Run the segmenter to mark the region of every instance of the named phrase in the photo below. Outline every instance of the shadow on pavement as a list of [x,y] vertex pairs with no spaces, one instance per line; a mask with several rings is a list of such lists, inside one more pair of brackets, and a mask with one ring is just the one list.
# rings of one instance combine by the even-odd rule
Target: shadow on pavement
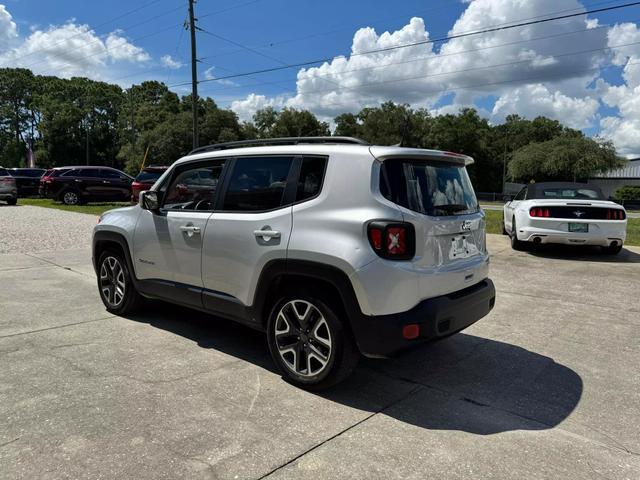
[[[554,427],[567,418],[576,407],[582,395],[583,382],[576,372],[550,358],[511,344],[461,333],[440,341],[425,345],[395,358],[386,360],[362,359],[357,369],[348,380],[328,391],[315,393],[331,401],[369,412],[378,412],[406,423],[428,429],[457,430],[483,435],[515,430],[542,430]],[[190,339],[200,347],[218,350],[273,372],[277,370],[270,357],[264,334],[230,321],[185,308],[159,302],[151,302],[145,312],[128,318]]]
[[556,245],[540,245],[528,251],[532,256],[561,260],[584,261],[608,263],[640,263],[640,254],[631,251],[625,248],[617,255],[613,255],[602,253],[598,247],[588,246]]

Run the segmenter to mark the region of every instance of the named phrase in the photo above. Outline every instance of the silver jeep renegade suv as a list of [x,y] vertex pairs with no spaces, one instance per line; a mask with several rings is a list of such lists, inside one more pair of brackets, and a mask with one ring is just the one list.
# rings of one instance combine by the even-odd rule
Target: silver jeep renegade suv
[[286,378],[301,387],[319,389],[341,381],[354,369],[360,354],[383,358],[411,346],[458,332],[488,314],[495,302],[495,289],[488,277],[489,258],[485,243],[485,217],[478,204],[465,167],[474,160],[464,155],[441,151],[369,145],[353,138],[323,137],[234,142],[200,148],[174,163],[141,198],[138,205],[105,212],[93,234],[93,259],[101,297],[109,312],[123,315],[138,307],[144,298],[160,299],[234,320],[266,332],[273,359]]

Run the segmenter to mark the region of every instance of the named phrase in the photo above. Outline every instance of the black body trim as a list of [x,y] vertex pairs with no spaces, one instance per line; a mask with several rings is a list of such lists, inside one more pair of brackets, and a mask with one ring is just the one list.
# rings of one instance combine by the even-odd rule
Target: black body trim
[[[443,338],[466,328],[487,315],[495,305],[495,288],[493,282],[488,278],[468,288],[450,294],[424,300],[408,311],[390,315],[374,316],[359,315],[351,317],[352,328],[361,353],[367,356],[385,357],[427,341]],[[421,332],[418,337],[410,340],[403,337],[403,327],[410,324],[418,324]]]
[[[248,306],[233,296],[195,286],[158,279],[139,280],[135,276],[135,271],[126,239],[120,233],[99,231],[94,234],[93,251],[93,265],[97,271],[96,247],[98,242],[114,242],[121,246],[135,285],[141,294],[147,297],[168,301],[216,315],[241,323],[262,331],[266,330],[269,300],[268,294],[283,281],[304,277],[330,286],[340,298],[352,333],[361,353],[368,356],[385,357],[422,342],[444,337],[468,327],[489,313],[495,304],[495,288],[492,281],[488,278],[468,288],[442,296],[424,300],[408,311],[390,315],[376,316],[365,315],[361,310],[351,282],[347,275],[336,267],[311,261],[277,259],[267,263],[260,274],[252,305]],[[421,333],[418,338],[410,340],[403,338],[402,329],[406,324],[419,324]]]

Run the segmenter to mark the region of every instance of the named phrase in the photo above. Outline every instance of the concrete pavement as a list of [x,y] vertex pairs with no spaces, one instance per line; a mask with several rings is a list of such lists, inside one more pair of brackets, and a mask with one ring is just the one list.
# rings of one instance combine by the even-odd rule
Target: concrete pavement
[[314,394],[291,387],[274,372],[263,335],[229,322],[185,309],[155,303],[143,314],[128,318],[110,316],[99,301],[88,248],[0,255],[0,478],[221,478],[225,479],[292,478],[605,478],[640,479],[640,348],[640,296],[640,249],[628,249],[618,257],[606,257],[583,250],[554,249],[535,254],[511,251],[505,237],[488,236],[492,258],[491,275],[499,291],[495,311],[463,333],[392,360],[363,360],[350,380],[328,393]]

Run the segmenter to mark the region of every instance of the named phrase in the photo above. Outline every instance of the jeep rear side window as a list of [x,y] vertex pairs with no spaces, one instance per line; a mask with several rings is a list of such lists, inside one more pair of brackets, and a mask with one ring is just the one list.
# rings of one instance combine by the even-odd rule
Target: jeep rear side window
[[290,169],[293,162],[293,157],[246,157],[236,159],[224,200],[222,210],[227,211],[247,212],[272,210],[282,206],[284,193]]
[[326,167],[327,159],[322,157],[307,157],[302,160],[300,175],[298,182],[296,197],[297,202],[303,201],[311,198],[317,195],[320,191]]
[[478,203],[472,185],[465,167],[445,162],[430,162],[402,159],[389,159],[384,162],[380,180],[380,189],[383,196],[397,204],[417,212],[433,216],[443,216],[473,213],[478,211]]

